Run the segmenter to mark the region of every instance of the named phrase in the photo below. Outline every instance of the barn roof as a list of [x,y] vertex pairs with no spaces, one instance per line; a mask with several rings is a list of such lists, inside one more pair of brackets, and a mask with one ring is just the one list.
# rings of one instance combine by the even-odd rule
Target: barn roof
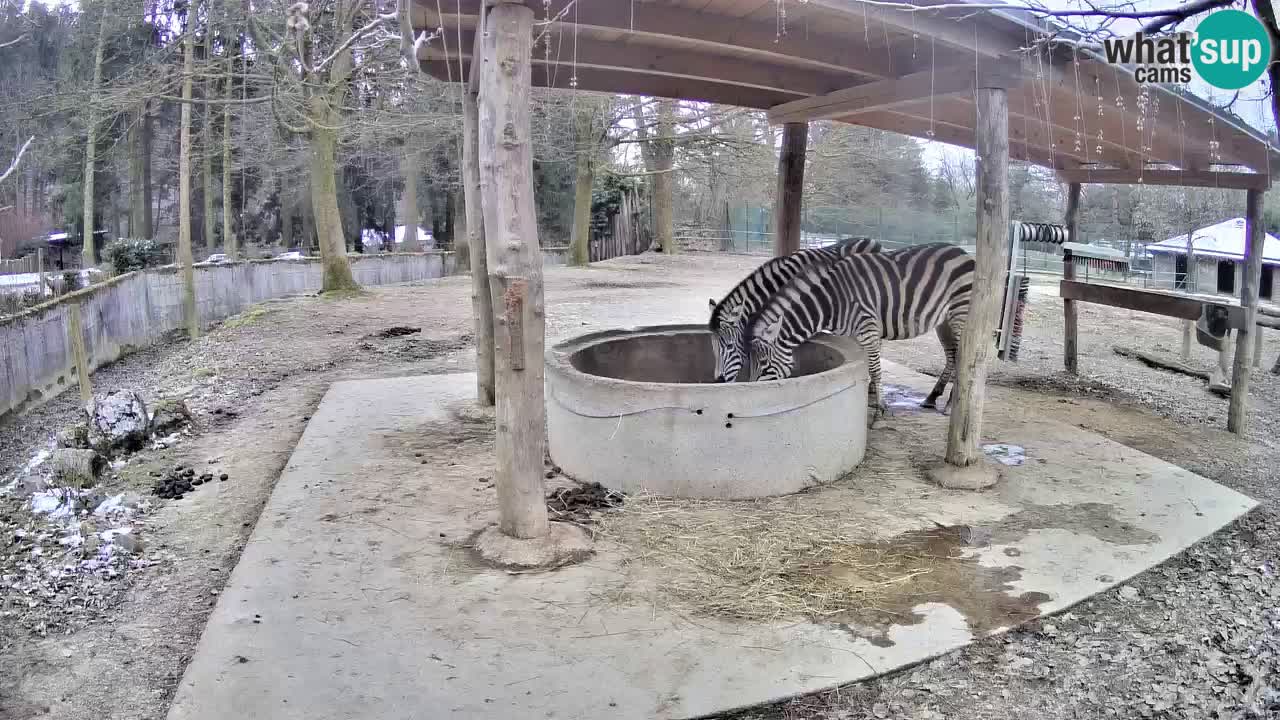
[[[1200,229],[1193,231],[1193,251],[1195,255],[1209,257],[1239,260],[1243,259],[1246,242],[1245,218],[1234,218]],[[1186,254],[1186,233],[1148,246],[1148,250],[1155,253]],[[1268,264],[1280,264],[1280,240],[1268,233],[1264,240],[1263,261]]]
[[[548,4],[529,2],[535,13],[532,83],[536,86],[706,101],[769,111],[773,122],[831,119],[972,148],[975,142],[974,73],[1009,76],[1010,156],[1060,170],[1166,168],[1186,170],[1239,169],[1267,174],[1280,153],[1259,131],[1202,99],[1170,87],[1149,86],[1145,98],[1130,70],[1107,64],[1099,55],[1058,42],[1044,51],[1047,36],[1070,39],[1065,31],[1025,11],[955,7],[966,3],[947,0],[943,9],[929,9],[938,0],[913,0],[915,11],[849,0],[553,0]],[[415,0],[411,13],[414,29],[445,32],[420,48],[419,58],[434,77],[455,81],[469,77],[473,34],[483,0]]]

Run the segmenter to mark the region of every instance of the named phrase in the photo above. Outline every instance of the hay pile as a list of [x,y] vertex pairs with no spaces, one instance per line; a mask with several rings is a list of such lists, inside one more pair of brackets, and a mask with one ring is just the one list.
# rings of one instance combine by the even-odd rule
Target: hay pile
[[625,548],[629,581],[610,598],[616,602],[656,604],[694,614],[759,621],[800,618],[821,619],[848,612],[858,613],[875,608],[886,596],[915,591],[934,565],[953,559],[945,550],[934,552],[924,545],[875,542],[870,527],[842,522],[831,510],[802,496],[755,501],[670,500],[648,496],[629,497],[623,507],[602,514],[597,533]]

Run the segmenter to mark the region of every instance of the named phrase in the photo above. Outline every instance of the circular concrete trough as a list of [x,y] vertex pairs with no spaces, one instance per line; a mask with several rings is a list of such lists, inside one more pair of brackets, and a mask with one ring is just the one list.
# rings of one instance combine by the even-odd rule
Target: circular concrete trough
[[569,477],[629,493],[645,491],[665,497],[739,499],[788,494],[837,479],[860,463],[865,453],[868,383],[865,356],[847,337],[821,336],[797,350],[797,375],[782,381],[714,384],[714,352],[710,333],[703,325],[673,325],[590,333],[553,346],[546,354],[547,427],[550,457]]

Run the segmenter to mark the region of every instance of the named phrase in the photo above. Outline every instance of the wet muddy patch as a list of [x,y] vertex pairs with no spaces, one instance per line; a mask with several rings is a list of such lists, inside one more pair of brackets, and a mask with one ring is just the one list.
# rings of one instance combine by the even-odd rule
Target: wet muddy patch
[[388,446],[395,448],[425,463],[445,456],[470,457],[479,453],[490,454],[495,432],[495,420],[493,409],[480,407],[468,402],[448,408],[448,420],[420,423],[408,428],[385,433],[383,439]]

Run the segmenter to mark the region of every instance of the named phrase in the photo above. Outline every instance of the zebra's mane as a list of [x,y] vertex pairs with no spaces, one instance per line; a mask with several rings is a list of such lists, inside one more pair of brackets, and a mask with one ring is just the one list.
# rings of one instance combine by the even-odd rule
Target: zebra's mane
[[833,253],[841,256],[841,248],[852,243],[872,243],[877,250],[880,245],[869,238],[858,236],[844,238],[829,246],[817,248],[801,250],[791,254],[772,258],[740,281],[713,309],[709,322],[709,328],[713,334],[717,331],[722,317],[729,308],[741,306],[747,293],[747,289],[750,284],[756,282],[766,268],[775,267],[791,260],[798,261],[800,255],[805,254],[819,256]]

